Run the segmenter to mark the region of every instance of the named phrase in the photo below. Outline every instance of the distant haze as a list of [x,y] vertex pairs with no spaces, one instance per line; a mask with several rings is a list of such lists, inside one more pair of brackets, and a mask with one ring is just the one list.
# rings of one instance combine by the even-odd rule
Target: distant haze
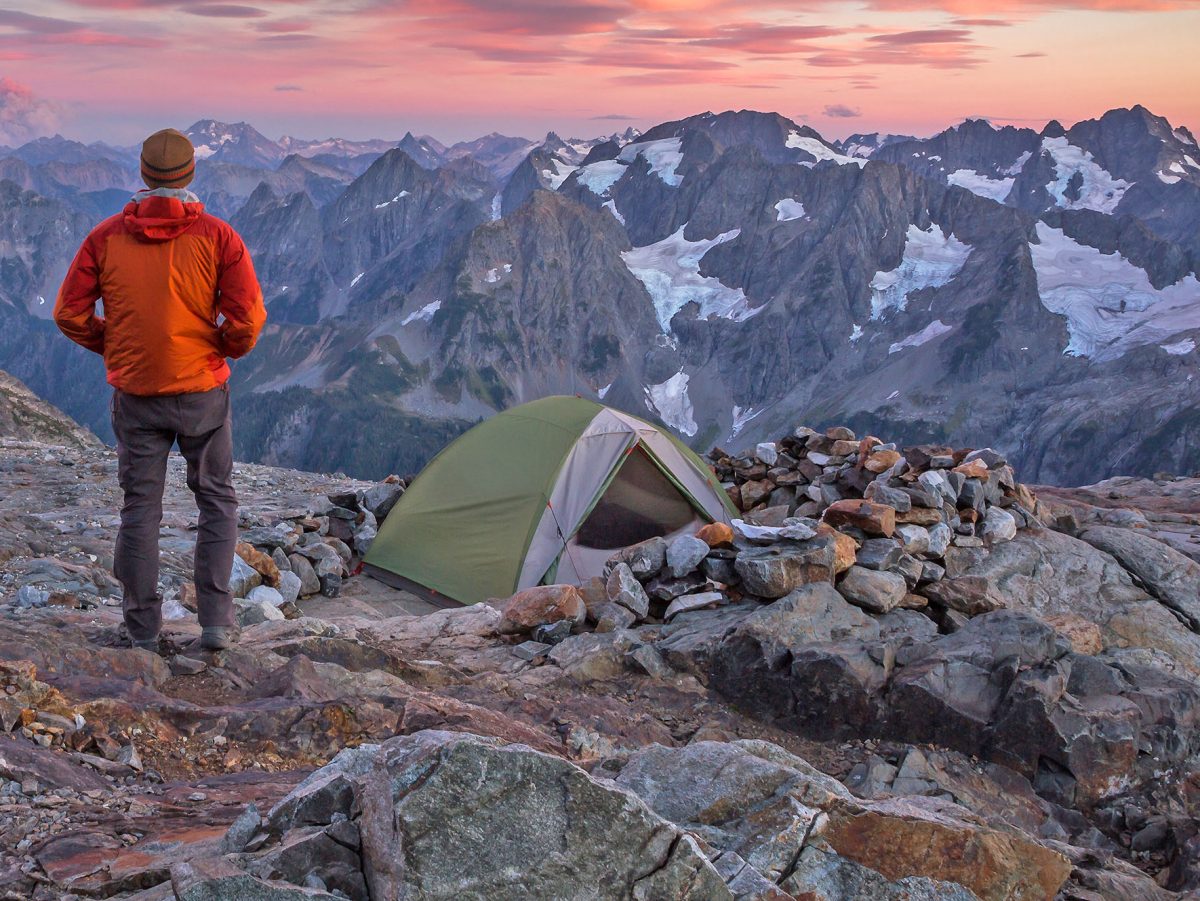
[[74,138],[130,144],[162,124],[184,125],[203,117],[252,122],[269,136],[398,138],[409,130],[452,142],[494,130],[535,136],[548,131],[584,136],[639,127],[702,109],[775,108],[834,137],[865,130],[927,135],[969,115],[1040,128],[1049,118],[1076,121],[1117,105],[1140,102],[1180,124],[1200,123],[1199,1],[1188,0],[1090,0],[1061,2],[950,0],[924,7],[906,0],[798,4],[777,0],[748,4],[734,0],[396,0],[334,4],[324,0],[243,0],[237,3],[149,0],[42,0],[0,11],[0,144],[58,130]]

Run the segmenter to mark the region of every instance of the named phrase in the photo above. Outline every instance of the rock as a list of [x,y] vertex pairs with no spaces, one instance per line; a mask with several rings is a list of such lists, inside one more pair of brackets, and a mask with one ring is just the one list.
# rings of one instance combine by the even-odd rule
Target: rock
[[239,853],[245,850],[250,841],[260,830],[262,826],[262,818],[255,804],[251,803],[245,809],[229,827],[222,841],[222,849],[228,853]]
[[224,858],[206,858],[187,861],[173,865],[170,870],[174,898],[178,901],[335,901],[339,896],[327,892],[269,880],[260,879],[238,868]]
[[903,549],[905,553],[913,555],[925,554],[929,550],[930,542],[929,531],[921,526],[912,524],[897,525],[895,534],[903,542]]
[[513,654],[520,659],[528,661],[533,661],[546,655],[552,647],[552,645],[540,641],[530,640],[521,643],[513,647]]
[[859,529],[868,534],[889,537],[893,534],[896,522],[896,511],[888,506],[864,500],[847,499],[838,501],[830,505],[823,514],[823,520],[835,528],[850,526]]
[[725,597],[720,591],[711,591],[679,596],[670,603],[663,615],[664,620],[668,621],[678,614],[727,602]]
[[1006,901],[1025,898],[1029,901],[1054,898],[1071,873],[1072,866],[1063,855],[1014,834],[991,830],[975,821],[965,809],[927,799],[896,799],[876,802],[860,810],[841,808],[832,813],[823,837],[834,852],[873,869],[893,881],[917,875],[945,883],[956,883],[972,891],[982,901]]
[[765,598],[777,598],[782,597],[801,585],[813,582],[832,582],[835,572],[835,545],[832,539],[819,538],[791,546],[778,545],[773,547],[749,549],[740,553],[734,563],[745,591]]
[[1004,608],[1007,604],[1003,596],[996,587],[992,580],[981,576],[963,576],[958,578],[946,579],[923,586],[921,591],[929,600],[943,606],[972,616]]
[[626,563],[635,576],[644,580],[656,575],[662,568],[664,564],[667,543],[662,537],[655,537],[623,549],[609,558],[605,568],[609,571],[619,563]]
[[943,557],[948,549],[953,536],[951,530],[946,524],[939,521],[927,530],[928,540],[928,548],[927,552],[929,556],[939,559]]
[[1017,524],[1013,515],[1003,508],[992,506],[987,509],[982,528],[982,537],[996,541],[1008,541],[1016,537],[1017,529]]
[[768,478],[744,482],[740,487],[742,510],[750,510],[766,499],[776,486]]
[[690,535],[681,535],[674,539],[668,546],[665,557],[667,571],[673,578],[681,578],[696,569],[707,555],[710,549],[709,545],[701,539]]
[[252,567],[239,555],[234,556],[230,584],[234,597],[245,598],[251,590],[262,583],[262,575]]
[[857,561],[858,545],[851,536],[836,530],[825,523],[820,523],[817,527],[817,534],[822,538],[832,538],[834,543],[835,573],[840,574],[844,572]]
[[320,586],[320,593],[325,597],[333,598],[339,596],[342,588],[343,580],[341,575],[337,573],[324,573],[319,576]]
[[938,470],[929,470],[920,474],[918,482],[929,494],[938,499],[953,506],[957,503],[958,492],[945,472]]
[[299,577],[301,581],[299,593],[302,598],[319,593],[321,589],[320,581],[314,568],[307,558],[299,554],[293,554],[289,558],[293,573]]
[[285,601],[284,597],[278,589],[264,585],[260,585],[251,590],[247,596],[246,600],[252,603],[263,603],[278,607],[282,606]]
[[506,601],[502,609],[503,616],[499,630],[505,634],[516,634],[530,631],[538,625],[566,620],[574,624],[581,624],[586,616],[586,608],[578,589],[573,585],[547,585],[524,590],[514,595]]
[[892,507],[899,513],[909,512],[912,507],[912,499],[909,494],[900,489],[888,487],[877,480],[868,485],[864,493],[865,498],[874,502]]
[[552,623],[547,623],[536,626],[532,629],[530,634],[532,639],[552,646],[560,643],[570,636],[576,623],[571,620],[559,620]]
[[597,624],[596,631],[602,633],[616,631],[631,628],[637,621],[637,616],[625,606],[617,603],[606,603],[599,607],[595,612]]
[[779,455],[777,445],[773,442],[765,442],[757,444],[755,455],[760,461],[768,466],[774,466],[778,459]]
[[903,600],[907,591],[907,585],[904,578],[896,573],[869,569],[859,566],[852,566],[838,584],[838,590],[848,601],[873,613],[881,614],[890,611]]
[[619,787],[600,783],[567,761],[520,746],[464,734],[426,731],[393,739],[384,744],[362,795],[362,849],[371,897],[478,898],[516,897],[570,899],[631,897],[669,901],[702,897],[687,886],[728,899],[719,876],[695,845],[682,841],[680,831],[651,812],[639,799]]
[[841,641],[851,639],[871,640],[879,637],[879,626],[876,621],[851,604],[829,583],[819,582],[800,587],[771,605],[756,610],[737,625],[726,640],[731,647],[737,644],[754,646],[754,653],[762,654],[768,662],[775,662],[790,649],[810,644]]
[[131,743],[123,746],[117,754],[115,762],[125,765],[138,772],[142,772],[143,766],[140,756],[135,746]]
[[294,604],[299,598],[303,583],[301,577],[295,573],[289,570],[281,570],[279,587],[278,591],[282,599],[283,604]]
[[266,816],[266,827],[273,835],[280,835],[292,829],[315,825],[324,826],[332,823],[337,815],[350,816],[353,812],[358,784],[372,768],[379,748],[378,744],[365,744],[341,750],[324,766],[310,774],[274,805]]
[[648,615],[649,607],[649,597],[629,566],[624,561],[613,566],[606,583],[606,593],[610,602],[625,607],[637,618],[642,618]]
[[888,538],[872,538],[864,541],[856,556],[857,565],[868,569],[881,570],[889,570],[897,565],[904,552],[902,544],[894,539]]
[[860,899],[874,901],[979,901],[978,896],[957,883],[941,882],[922,877],[907,876],[893,882],[869,867],[836,853],[824,841],[804,848],[792,873],[783,882],[781,886],[793,896],[812,901],[842,901],[846,899]]
[[550,660],[567,674],[579,682],[607,681],[620,677],[625,671],[624,655],[640,642],[632,632],[622,630],[603,633],[587,633],[576,635],[553,647],[548,656]]
[[244,542],[237,544],[236,555],[242,559],[260,574],[262,580],[267,586],[276,587],[279,581],[279,570],[271,556],[259,550],[249,543]]
[[711,548],[724,548],[731,547],[733,543],[733,529],[725,522],[713,522],[702,527],[696,532],[696,537],[703,541]]
[[404,490],[400,485],[396,484],[381,483],[365,490],[361,504],[376,517],[381,523],[387,516],[403,494]]
[[634,669],[653,678],[664,680],[674,677],[675,673],[655,648],[646,644],[640,644],[626,653],[626,660]]
[[235,599],[234,603],[236,617],[240,626],[244,628],[270,621],[282,621],[286,618],[283,612],[274,604],[267,601],[255,601]]
[[1200,565],[1168,545],[1133,530],[1100,525],[1091,525],[1077,536],[1092,546],[1115,557],[1126,570],[1136,575],[1150,594],[1176,613],[1188,623],[1193,632],[1200,632]]

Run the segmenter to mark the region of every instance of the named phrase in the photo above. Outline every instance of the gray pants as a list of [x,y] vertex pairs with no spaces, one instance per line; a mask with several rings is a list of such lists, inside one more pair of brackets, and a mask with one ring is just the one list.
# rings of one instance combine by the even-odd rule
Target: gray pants
[[228,386],[208,391],[164,396],[138,396],[116,390],[112,402],[112,424],[117,441],[119,482],[124,494],[113,572],[124,588],[123,612],[127,631],[132,640],[154,639],[161,627],[161,599],[157,589],[159,570],[159,538],[168,456],[176,442],[187,464],[187,484],[195,496],[199,511],[194,573],[200,626],[232,626],[235,622],[230,582],[237,535],[237,500],[232,483],[232,434]]

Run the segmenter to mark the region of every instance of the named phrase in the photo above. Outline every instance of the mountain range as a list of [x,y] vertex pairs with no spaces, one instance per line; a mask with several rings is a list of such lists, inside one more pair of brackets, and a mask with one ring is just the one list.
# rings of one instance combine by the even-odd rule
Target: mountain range
[[[1136,105],[1066,127],[1055,121],[1038,130],[968,120],[931,137],[861,134],[836,142],[779,114],[748,111],[706,113],[615,136],[535,141],[495,134],[449,146],[410,132],[401,142],[269,139],[248,125],[202,121],[188,130],[200,159],[194,190],[245,235],[262,281],[271,319],[258,349],[234,370],[242,458],[372,476],[418,469],[427,452],[495,410],[549,393],[577,393],[661,421],[695,447],[747,444],[801,421],[817,426],[838,422],[908,441],[998,445],[1032,481],[1077,485],[1118,473],[1200,470],[1195,343],[1200,329],[1200,150],[1192,133]],[[103,437],[109,437],[100,362],[62,339],[47,318],[60,277],[88,227],[119,209],[137,183],[136,150],[50,138],[0,153],[0,365]]]

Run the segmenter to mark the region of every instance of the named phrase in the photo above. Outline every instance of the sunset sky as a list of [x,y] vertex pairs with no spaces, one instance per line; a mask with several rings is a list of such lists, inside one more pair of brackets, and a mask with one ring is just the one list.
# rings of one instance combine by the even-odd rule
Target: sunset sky
[[1200,126],[1200,0],[1098,0],[1091,2],[945,0],[936,6],[893,0],[854,3],[717,0],[374,0],[0,0],[0,145],[55,131],[77,138],[129,144],[166,123],[182,128],[203,117],[250,122],[269,136],[399,138],[407,129],[450,142],[493,131],[537,137],[549,130],[585,137],[711,110],[749,108],[778,111],[835,138],[860,130],[929,134],[969,115],[1039,128],[1051,117],[1070,123],[1139,102],[1178,125]]

